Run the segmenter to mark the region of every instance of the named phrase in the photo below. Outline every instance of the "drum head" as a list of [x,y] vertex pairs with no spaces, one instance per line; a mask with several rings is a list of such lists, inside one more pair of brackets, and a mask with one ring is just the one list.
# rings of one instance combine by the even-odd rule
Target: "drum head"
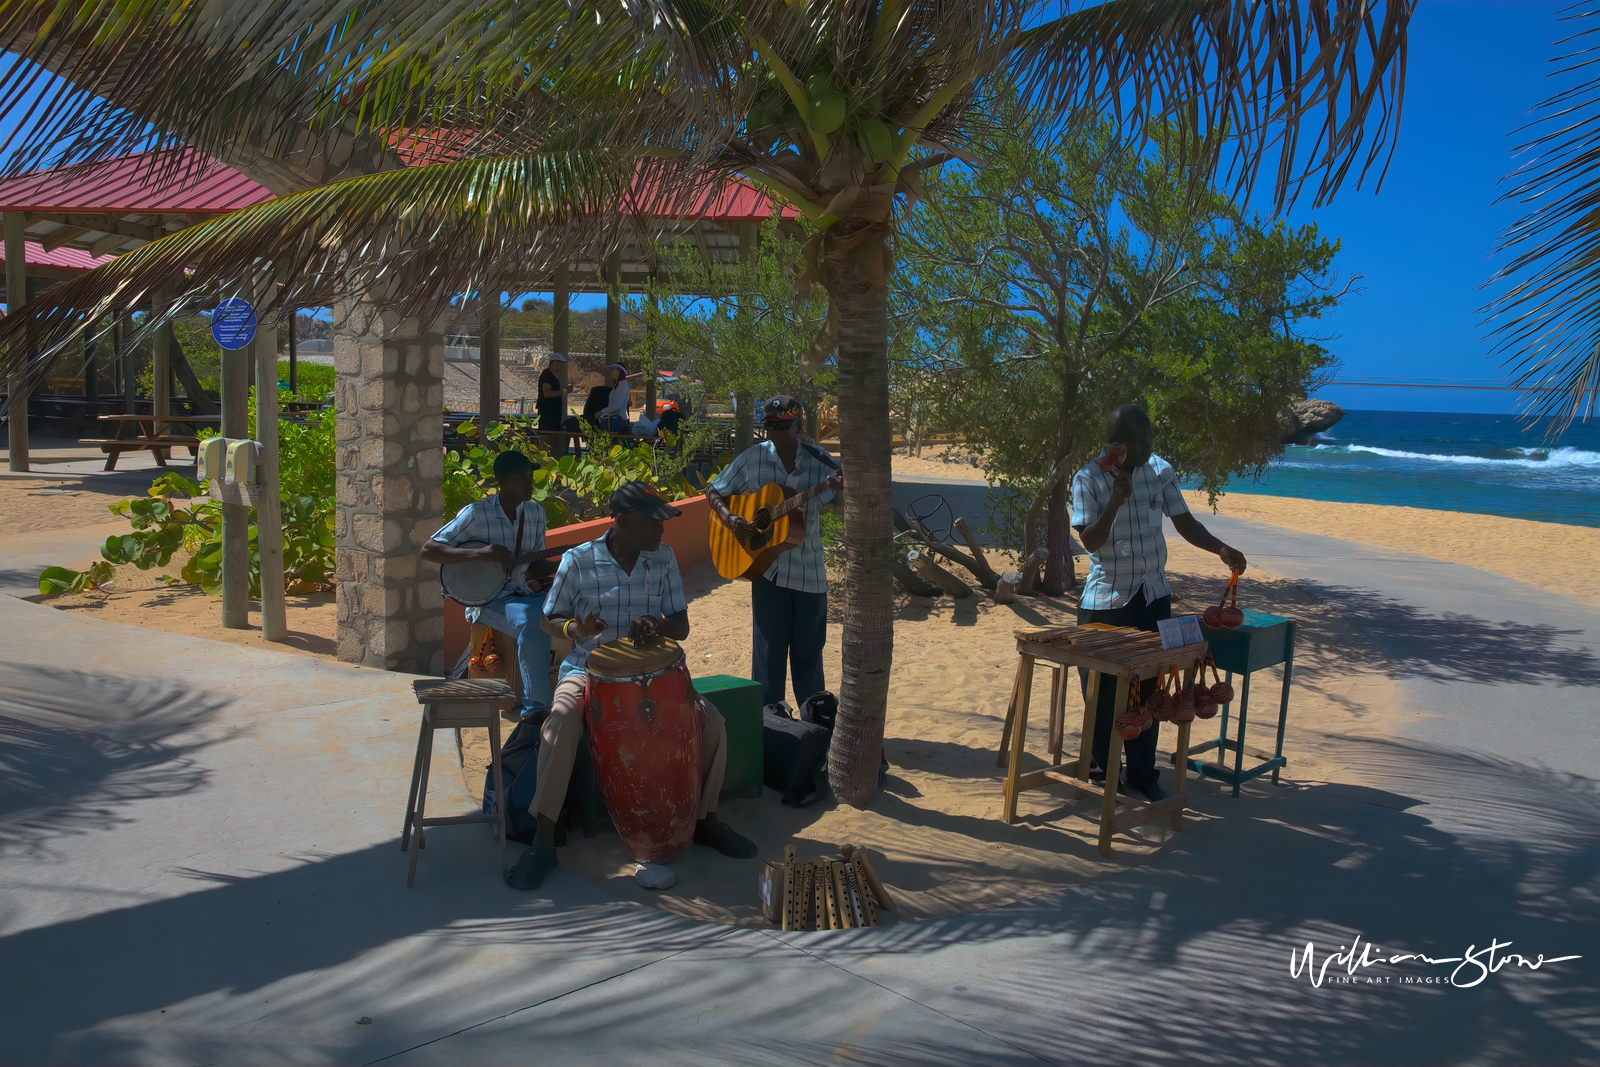
[[682,661],[683,655],[680,645],[671,639],[658,638],[636,649],[632,641],[624,638],[601,645],[590,653],[586,664],[589,674],[603,678],[627,679],[656,674]]

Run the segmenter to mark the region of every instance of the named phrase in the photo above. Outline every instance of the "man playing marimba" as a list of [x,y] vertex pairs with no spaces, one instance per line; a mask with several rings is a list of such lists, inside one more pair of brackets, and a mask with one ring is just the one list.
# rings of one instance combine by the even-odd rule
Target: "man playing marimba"
[[[509,873],[508,883],[518,889],[536,889],[557,863],[554,828],[564,802],[579,744],[584,740],[585,662],[599,645],[622,638],[665,637],[680,641],[689,634],[687,607],[675,553],[662,542],[665,520],[682,514],[645,482],[634,481],[621,486],[609,499],[614,525],[603,537],[567,551],[543,604],[543,627],[552,635],[559,634],[574,641],[572,652],[563,660],[549,714],[542,727],[534,798],[528,809],[538,822],[534,844]],[[729,857],[755,857],[756,845],[717,820],[716,811],[726,760],[726,724],[715,708],[701,699],[703,776],[694,843],[709,846]]]

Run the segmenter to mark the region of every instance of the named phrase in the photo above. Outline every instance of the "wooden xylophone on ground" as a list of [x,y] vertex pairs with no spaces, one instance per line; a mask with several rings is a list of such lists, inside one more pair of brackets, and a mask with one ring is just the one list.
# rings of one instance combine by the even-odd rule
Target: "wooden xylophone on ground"
[[875,871],[866,850],[847,843],[840,846],[839,855],[810,861],[798,861],[794,845],[786,846],[784,863],[763,863],[758,890],[766,917],[786,930],[807,931],[841,929],[878,925],[879,910],[894,911],[892,899]]

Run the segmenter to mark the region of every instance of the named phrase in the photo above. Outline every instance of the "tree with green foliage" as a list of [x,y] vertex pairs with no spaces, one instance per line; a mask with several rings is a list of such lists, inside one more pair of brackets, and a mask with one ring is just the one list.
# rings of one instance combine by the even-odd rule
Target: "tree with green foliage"
[[1058,596],[1074,584],[1070,535],[1070,482],[1073,472],[1100,448],[1104,413],[1119,403],[1145,398],[1166,442],[1198,440],[1168,458],[1212,490],[1230,475],[1260,468],[1279,447],[1275,414],[1300,397],[1329,357],[1296,332],[1337,301],[1329,269],[1335,248],[1309,227],[1294,231],[1247,221],[1163,138],[1130,142],[1105,126],[1056,134],[1031,128],[1016,98],[1001,100],[974,166],[929,177],[926,197],[903,232],[895,305],[902,318],[933,339],[914,349],[904,376],[936,388],[922,400],[942,427],[962,435],[969,450],[983,455],[991,480],[1029,501],[1021,537],[1025,554],[1045,549],[1042,591]]
[[774,220],[762,225],[756,245],[729,264],[701,257],[696,248],[663,249],[659,277],[648,286],[639,307],[654,340],[682,370],[703,382],[709,395],[731,393],[739,398],[739,447],[749,447],[754,399],[784,392],[816,403],[835,378],[832,366],[824,366],[811,375],[802,375],[801,363],[827,311],[822,287],[804,283],[804,243]]
[[828,292],[828,316],[804,363],[808,372],[835,358],[841,450],[849,478],[841,704],[830,754],[830,784],[844,802],[862,805],[875,796],[893,648],[888,291],[905,204],[943,163],[969,154],[971,102],[995,83],[1014,84],[1043,123],[1078,129],[1114,114],[1134,133],[1152,116],[1185,116],[1194,135],[1184,146],[1203,171],[1231,162],[1244,189],[1265,163],[1281,203],[1308,186],[1320,202],[1356,168],[1384,160],[1399,113],[1410,0],[1107,0],[1080,4],[1051,0],[649,0],[318,0],[266,7],[246,0],[154,0],[139,6],[32,1],[0,6],[0,37],[21,57],[0,73],[0,108],[37,117],[4,145],[7,171],[183,145],[259,174],[285,195],[166,236],[55,288],[0,324],[0,370],[35,381],[90,322],[116,306],[144,306],[156,293],[255,292],[264,278],[278,281],[278,301],[301,308],[365,301],[372,310],[436,321],[453,294],[484,289],[484,279],[542,276],[557,265],[602,259],[641,215],[684,216],[721,182],[738,177],[795,206],[808,226],[807,273]]

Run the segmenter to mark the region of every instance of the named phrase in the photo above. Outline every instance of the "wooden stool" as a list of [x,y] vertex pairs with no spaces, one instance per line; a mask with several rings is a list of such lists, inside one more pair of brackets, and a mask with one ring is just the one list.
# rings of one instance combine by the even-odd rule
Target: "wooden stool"
[[[1014,824],[1019,793],[1056,781],[1073,786],[1078,797],[1088,793],[1102,797],[1098,851],[1110,857],[1113,833],[1169,816],[1172,830],[1181,829],[1181,811],[1186,805],[1185,781],[1190,723],[1179,723],[1174,794],[1157,803],[1137,804],[1117,797],[1116,784],[1120,774],[1122,738],[1114,729],[1111,733],[1105,786],[1089,781],[1089,771],[1097,713],[1099,688],[1106,676],[1116,677],[1115,709],[1126,707],[1133,678],[1154,679],[1161,670],[1184,670],[1184,685],[1190,685],[1207,649],[1203,642],[1167,650],[1156,633],[1099,624],[1084,626],[1027,628],[1016,630],[1019,663],[1002,737],[1002,755],[1010,753],[1004,785],[1004,821]],[[1025,742],[1035,660],[1046,662],[1053,670],[1049,747],[1053,763],[1044,769],[1024,774],[1020,769]],[[1068,764],[1061,761],[1062,734],[1069,667],[1082,667],[1089,672],[1078,758]]]
[[[424,827],[476,823],[491,823],[499,847],[502,878],[508,873],[501,759],[500,708],[516,700],[510,687],[501,679],[427,680],[414,681],[413,689],[423,709],[415,762],[402,830],[401,852],[410,851],[407,886],[413,886],[419,850],[425,846]],[[480,813],[449,817],[424,817],[434,730],[455,727],[488,728],[491,753],[490,766],[497,804],[495,815]]]

